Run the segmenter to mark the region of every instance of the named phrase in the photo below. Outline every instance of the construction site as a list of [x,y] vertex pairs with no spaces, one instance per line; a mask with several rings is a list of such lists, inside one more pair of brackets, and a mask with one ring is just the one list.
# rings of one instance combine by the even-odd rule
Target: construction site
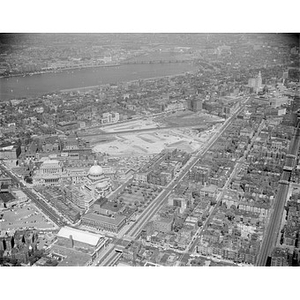
[[97,152],[106,153],[113,156],[129,156],[150,155],[158,153],[167,148],[176,148],[184,151],[190,153],[197,151],[208,141],[211,136],[223,123],[223,119],[218,117],[204,114],[179,112],[177,116],[170,116],[157,119],[157,121],[151,120],[137,120],[123,124],[119,124],[103,127],[102,129],[104,136],[109,135],[110,140],[104,140],[94,146],[93,151]]

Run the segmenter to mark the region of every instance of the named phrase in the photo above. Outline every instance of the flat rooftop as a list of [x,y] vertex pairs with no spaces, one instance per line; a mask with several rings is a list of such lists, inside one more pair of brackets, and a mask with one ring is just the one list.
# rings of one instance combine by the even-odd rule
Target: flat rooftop
[[202,192],[209,192],[213,193],[217,191],[218,189],[219,188],[215,185],[211,185],[207,186],[201,189]]
[[54,253],[64,257],[63,259],[59,264],[59,266],[84,266],[91,258],[92,257],[88,254],[77,251],[71,248],[67,248],[59,246],[55,244],[51,247],[51,253]]
[[4,201],[2,202],[6,203],[10,201],[15,200],[15,198],[12,194],[7,192],[8,193],[0,193],[0,201]]
[[103,237],[103,236],[99,234],[91,233],[90,232],[77,229],[66,226],[64,228],[63,226],[57,234],[57,237],[61,237],[69,239],[71,235],[73,239],[73,240],[84,243],[94,246],[96,246],[98,243]]
[[123,205],[122,204],[114,203],[116,202],[106,201],[108,202],[104,202],[101,206],[102,209],[106,209],[111,211],[113,212],[117,212],[121,209]]
[[126,219],[126,217],[124,216],[118,215],[118,214],[113,218],[95,213],[93,212],[89,212],[81,218],[84,220],[85,219],[89,220],[93,220],[99,222],[107,223],[109,224],[116,225],[118,226],[122,221]]

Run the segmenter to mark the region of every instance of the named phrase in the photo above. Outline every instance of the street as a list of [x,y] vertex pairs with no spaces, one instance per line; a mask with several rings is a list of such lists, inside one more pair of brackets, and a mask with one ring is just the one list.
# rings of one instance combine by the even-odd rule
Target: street
[[56,225],[61,227],[65,224],[62,218],[51,208],[35,194],[21,182],[21,180],[16,177],[12,172],[8,170],[0,163],[0,168],[5,174],[11,178],[14,184],[19,185],[21,190],[25,193],[28,198],[36,204],[36,206],[42,210]]
[[[203,149],[199,150],[197,154],[191,157],[190,161],[182,168],[178,176],[173,178],[173,180],[167,185],[159,196],[145,209],[138,218],[136,222],[130,227],[126,233],[126,236],[130,238],[136,238],[146,223],[151,220],[154,215],[160,208],[178,182],[188,173],[190,169],[196,165],[199,160],[214,144],[218,139],[230,125],[232,120],[244,109],[245,105],[250,98],[250,96],[243,101],[241,106],[237,109],[233,115],[225,121],[223,125],[219,129],[219,131],[214,134]],[[110,261],[106,260],[101,263],[101,265],[105,265],[112,261],[114,261],[113,258]],[[110,252],[114,252],[115,248],[116,247],[112,247]],[[123,237],[122,235],[118,235],[119,239]],[[118,256],[118,252],[113,255]]]
[[[286,203],[289,186],[290,175],[291,171],[284,170],[281,177],[281,181],[279,184],[279,188],[276,196],[272,214],[264,237],[259,256],[258,255],[257,264],[259,266],[265,266],[268,258],[271,254],[272,249],[276,246],[277,237],[279,233],[280,229],[281,219],[283,214],[284,208],[285,203]],[[299,135],[300,131],[298,122],[298,126],[293,139],[290,145],[289,153],[296,157],[299,149],[299,141],[300,143]],[[290,157],[287,156],[286,160],[286,164],[290,162]]]

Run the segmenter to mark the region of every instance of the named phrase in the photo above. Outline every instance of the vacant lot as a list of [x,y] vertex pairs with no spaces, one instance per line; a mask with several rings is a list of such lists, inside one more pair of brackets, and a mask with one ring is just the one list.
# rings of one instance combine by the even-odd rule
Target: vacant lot
[[131,121],[124,123],[107,126],[101,129],[104,131],[107,132],[117,132],[133,130],[147,129],[152,128],[154,129],[158,127],[158,124],[149,119],[145,120],[137,120]]
[[[119,156],[126,156],[149,155],[159,153],[166,148],[176,148],[181,149],[188,152],[192,152],[199,149],[203,143],[200,139],[198,135],[187,134],[181,129],[174,129],[170,130],[166,129],[167,130],[163,130],[137,134],[125,134],[123,135],[119,133],[115,140],[111,142],[99,144],[92,149],[96,152],[109,153],[110,155]],[[200,134],[204,135],[205,133]]]

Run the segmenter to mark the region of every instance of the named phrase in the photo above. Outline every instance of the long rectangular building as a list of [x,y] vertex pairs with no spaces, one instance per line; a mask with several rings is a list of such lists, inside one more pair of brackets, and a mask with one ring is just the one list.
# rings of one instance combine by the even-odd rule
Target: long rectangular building
[[50,251],[53,257],[57,257],[60,261],[59,266],[82,266],[91,265],[95,259],[99,256],[100,252],[108,245],[109,239],[99,234],[92,233],[82,230],[66,226],[66,227],[61,228],[57,235],[57,240],[53,246],[52,244]]
[[93,212],[89,212],[81,218],[82,222],[82,225],[84,225],[92,227],[101,230],[101,229],[116,233],[123,227],[126,222],[126,217],[121,215],[116,214],[112,216],[107,216],[98,214],[98,213]]

